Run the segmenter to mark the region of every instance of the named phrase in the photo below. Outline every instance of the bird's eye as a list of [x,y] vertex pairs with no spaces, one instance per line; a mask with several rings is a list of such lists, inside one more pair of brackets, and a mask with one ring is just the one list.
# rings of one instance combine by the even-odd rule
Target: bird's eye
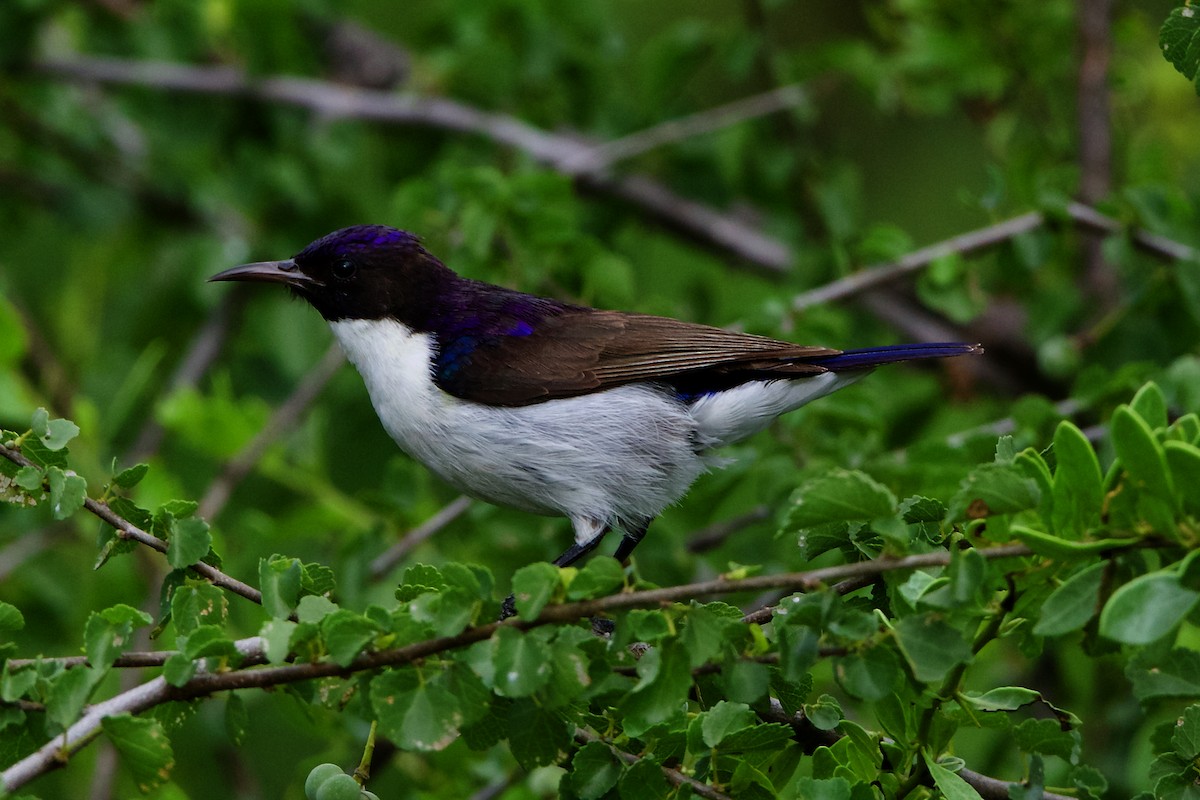
[[349,259],[341,259],[334,262],[331,269],[333,277],[340,280],[348,280],[355,274],[357,267],[355,263]]

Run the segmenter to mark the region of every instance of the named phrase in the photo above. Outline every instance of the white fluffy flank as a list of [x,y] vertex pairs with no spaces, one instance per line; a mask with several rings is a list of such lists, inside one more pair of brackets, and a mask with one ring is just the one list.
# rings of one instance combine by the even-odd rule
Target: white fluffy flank
[[754,381],[723,391],[703,396],[692,403],[691,412],[698,429],[699,441],[704,447],[715,448],[734,443],[763,430],[777,417],[853,383],[871,371],[859,370],[854,372],[827,373],[791,380]]
[[433,339],[393,320],[344,320],[331,323],[334,334],[364,380],[372,402],[387,432],[401,448],[460,490],[481,499],[537,513],[565,515],[571,518],[581,544],[605,524],[649,520],[680,498],[707,466],[705,458],[696,451],[697,425],[689,407],[659,387],[630,385],[593,394],[513,408],[494,407],[455,398],[437,387],[432,376]]

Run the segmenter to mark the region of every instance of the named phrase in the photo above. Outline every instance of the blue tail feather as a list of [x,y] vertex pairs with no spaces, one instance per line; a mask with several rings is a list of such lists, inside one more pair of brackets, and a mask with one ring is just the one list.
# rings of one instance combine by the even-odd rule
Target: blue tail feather
[[928,343],[893,345],[844,351],[837,355],[813,359],[808,362],[828,369],[833,372],[873,368],[882,365],[902,361],[950,357],[984,352],[979,344],[953,343]]

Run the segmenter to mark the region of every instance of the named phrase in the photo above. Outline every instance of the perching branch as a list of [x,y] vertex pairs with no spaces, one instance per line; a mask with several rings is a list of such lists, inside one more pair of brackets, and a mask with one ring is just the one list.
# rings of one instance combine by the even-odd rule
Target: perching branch
[[[103,717],[123,713],[136,714],[171,700],[188,700],[236,689],[264,688],[324,677],[343,677],[359,672],[410,663],[490,638],[503,625],[525,630],[549,624],[569,623],[615,611],[654,607],[701,597],[776,589],[807,591],[842,580],[900,570],[949,565],[951,554],[946,550],[895,558],[885,558],[780,575],[766,575],[734,580],[721,578],[693,584],[622,593],[591,600],[547,606],[535,620],[523,620],[518,617],[469,628],[453,636],[440,637],[389,650],[361,654],[345,667],[332,662],[302,663],[234,670],[220,673],[200,672],[180,688],[169,685],[161,676],[92,707],[77,723],[35,752],[0,774],[4,787],[12,792],[37,776],[65,764],[71,754],[98,734]],[[1009,544],[976,551],[989,560],[1033,555],[1026,546]],[[261,641],[256,637],[237,643],[248,654],[261,647]]]
[[[165,554],[169,548],[167,542],[143,530],[112,510],[108,504],[89,497],[84,500],[84,508],[95,516],[115,528],[119,537],[128,540],[132,540]],[[203,562],[197,562],[189,567],[216,586],[223,588],[257,604],[261,604],[262,598],[261,592],[242,582]],[[0,455],[12,462],[22,466],[35,466],[32,462],[18,451],[0,445]]]

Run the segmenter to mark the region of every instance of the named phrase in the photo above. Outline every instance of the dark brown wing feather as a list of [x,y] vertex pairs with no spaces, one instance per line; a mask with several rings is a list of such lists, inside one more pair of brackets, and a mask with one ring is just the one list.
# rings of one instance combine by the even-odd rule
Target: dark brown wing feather
[[719,390],[748,380],[793,377],[826,371],[803,360],[836,354],[841,351],[803,345],[660,317],[572,307],[540,321],[532,334],[495,337],[472,349],[462,370],[440,381],[444,389],[461,398],[494,405],[521,406],[642,381],[667,383],[688,394]]

